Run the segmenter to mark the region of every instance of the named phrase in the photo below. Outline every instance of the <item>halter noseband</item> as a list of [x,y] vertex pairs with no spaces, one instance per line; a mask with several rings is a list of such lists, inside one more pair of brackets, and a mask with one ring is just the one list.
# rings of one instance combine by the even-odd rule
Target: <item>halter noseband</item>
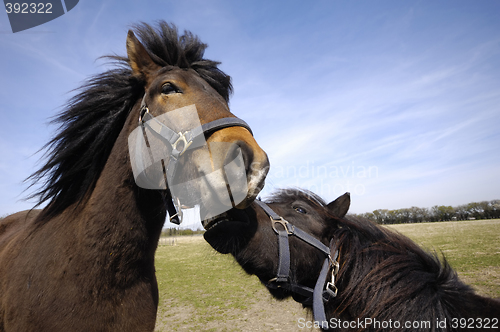
[[[308,305],[313,305],[313,314],[316,321],[322,322],[326,322],[326,315],[324,309],[324,303],[337,296],[337,288],[335,284],[335,277],[338,273],[339,268],[339,264],[337,260],[339,253],[335,240],[331,239],[329,248],[317,239],[287,221],[272,210],[268,205],[261,201],[255,200],[256,203],[264,210],[271,220],[273,230],[278,234],[279,246],[279,263],[276,277],[269,280],[266,287],[273,289],[283,288],[306,297],[302,303]],[[289,243],[288,239],[291,234],[323,252],[326,256],[319,276],[314,289],[306,286],[296,284],[291,282],[289,277],[290,269],[290,256]],[[327,276],[329,271],[331,271],[331,277],[330,282],[326,283]],[[283,230],[279,230],[275,227],[279,224],[283,226]]]
[[[140,108],[139,125],[144,129],[146,127],[159,135],[160,139],[166,143],[171,147],[171,152],[165,166],[165,173],[166,179],[172,179],[176,171],[178,159],[189,147],[195,140],[200,138],[207,134],[211,133],[224,128],[239,126],[245,128],[253,135],[253,132],[247,123],[239,118],[233,117],[220,118],[187,131],[183,132],[175,132],[175,131],[152,116],[147,105],[145,100],[147,94],[144,94]],[[170,218],[170,223],[181,224],[183,215],[179,199],[173,199],[170,190],[167,190],[167,208]]]

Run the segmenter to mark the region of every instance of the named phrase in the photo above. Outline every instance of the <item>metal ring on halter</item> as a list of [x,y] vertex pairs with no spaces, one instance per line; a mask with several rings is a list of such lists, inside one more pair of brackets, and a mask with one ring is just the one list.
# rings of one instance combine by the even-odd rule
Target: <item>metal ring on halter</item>
[[180,224],[182,222],[183,218],[183,212],[181,203],[179,198],[172,198],[170,201],[173,205],[176,211],[176,212],[169,216],[169,221],[176,224]]
[[338,274],[339,268],[339,262],[336,260],[332,259],[331,255],[328,256],[330,263],[332,267],[332,276],[334,276]]
[[144,122],[144,115],[147,113],[149,113],[149,108],[147,106],[143,106],[140,110],[139,119],[139,125],[143,124]]
[[180,143],[182,143],[182,149],[179,153],[179,156],[181,156],[190,146],[193,142],[193,140],[187,141],[186,136],[188,133],[188,131],[184,132],[185,133],[180,132],[178,133],[179,137],[172,145],[172,148],[178,151],[177,146]]
[[338,292],[338,288],[336,287],[334,283],[330,282],[328,282],[325,288],[325,291],[332,297],[336,297]]
[[273,219],[271,216],[272,226],[273,230],[278,234],[280,232],[276,229],[275,224],[277,223],[281,224],[284,228],[288,235],[290,235],[294,234],[294,226],[291,224],[286,220],[281,217],[279,218],[281,219]]

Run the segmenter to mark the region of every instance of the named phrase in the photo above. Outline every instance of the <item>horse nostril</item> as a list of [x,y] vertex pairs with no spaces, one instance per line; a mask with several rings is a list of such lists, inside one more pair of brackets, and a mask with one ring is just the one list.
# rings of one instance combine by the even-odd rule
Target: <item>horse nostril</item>
[[249,157],[248,149],[245,148],[246,145],[240,143],[238,144],[232,144],[227,151],[226,154],[223,165],[226,183],[232,206],[235,207],[246,199],[249,191],[249,180],[248,182],[251,160]]
[[236,140],[224,149],[220,150],[223,163],[222,167],[224,179],[230,197],[232,205],[238,209],[244,209],[253,201],[264,186],[266,176],[269,169],[269,161],[264,151],[251,139],[247,141],[241,140]]
[[251,160],[251,156],[250,158],[251,153],[245,143],[241,142],[236,143],[238,144],[231,144],[231,146],[228,150],[224,162],[224,166],[230,165],[234,169],[238,169],[238,172],[243,172],[241,173],[247,175],[250,168]]

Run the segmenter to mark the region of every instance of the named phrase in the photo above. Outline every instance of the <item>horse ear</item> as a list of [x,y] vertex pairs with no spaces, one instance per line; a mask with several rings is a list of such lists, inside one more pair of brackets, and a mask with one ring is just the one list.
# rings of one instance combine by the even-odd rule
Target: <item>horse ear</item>
[[339,197],[335,200],[329,203],[327,206],[331,213],[335,216],[339,218],[343,218],[347,213],[349,209],[350,205],[350,194],[351,193],[347,192],[345,194]]
[[153,60],[145,48],[139,41],[130,29],[128,32],[126,44],[128,59],[129,57],[129,63],[132,69],[133,75],[141,77],[145,80],[148,76],[148,75],[159,67]]

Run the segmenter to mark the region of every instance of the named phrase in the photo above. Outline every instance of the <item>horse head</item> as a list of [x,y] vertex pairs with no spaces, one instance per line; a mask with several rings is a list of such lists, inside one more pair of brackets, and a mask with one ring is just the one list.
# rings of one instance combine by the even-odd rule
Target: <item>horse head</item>
[[[275,298],[282,299],[290,296],[305,307],[312,309],[316,326],[324,330],[353,327],[339,322],[358,322],[367,317],[375,317],[381,321],[409,322],[438,320],[444,322],[458,320],[478,319],[498,316],[500,301],[476,294],[472,288],[460,281],[457,274],[446,261],[434,253],[429,253],[405,236],[365,219],[352,216],[344,218],[349,208],[350,198],[348,193],[327,204],[314,194],[301,191],[282,191],[267,204],[257,200],[246,210],[232,210],[203,224],[206,229],[205,238],[213,248],[222,253],[231,253],[247,273],[256,275]],[[371,331],[399,331],[403,326],[379,327],[365,325]],[[451,325],[445,323],[435,330],[444,331],[454,330]]]
[[[205,240],[216,250],[224,254],[231,253],[247,273],[256,275],[275,297],[281,299],[292,295],[298,302],[305,299],[299,294],[295,294],[285,287],[269,287],[271,281],[275,280],[278,273],[280,261],[280,251],[276,228],[281,226],[273,225],[273,221],[258,201],[253,203],[244,210],[231,210],[209,221],[204,221],[205,233]],[[271,198],[267,205],[286,222],[296,229],[300,229],[326,246],[328,246],[333,233],[338,227],[338,218],[343,218],[349,209],[351,195],[347,193],[328,204],[313,193],[294,190],[283,190]],[[290,283],[314,287],[325,255],[313,245],[295,236],[289,236],[290,273],[289,278]]]
[[[235,207],[240,209],[248,206],[256,197],[264,185],[264,181],[269,168],[269,162],[266,154],[256,142],[248,125],[230,112],[227,102],[231,88],[229,78],[216,67],[217,63],[206,60],[192,61],[181,59],[174,60],[175,65],[166,65],[155,56],[151,54],[130,30],[127,39],[127,54],[133,77],[144,86],[144,94],[142,100],[138,102],[130,116],[129,129],[133,134],[129,137],[130,155],[137,185],[151,189],[168,189],[177,203],[177,208],[200,205],[202,219],[208,218]],[[186,44],[191,36],[183,40]],[[210,71],[209,75],[204,75],[205,71]]]

